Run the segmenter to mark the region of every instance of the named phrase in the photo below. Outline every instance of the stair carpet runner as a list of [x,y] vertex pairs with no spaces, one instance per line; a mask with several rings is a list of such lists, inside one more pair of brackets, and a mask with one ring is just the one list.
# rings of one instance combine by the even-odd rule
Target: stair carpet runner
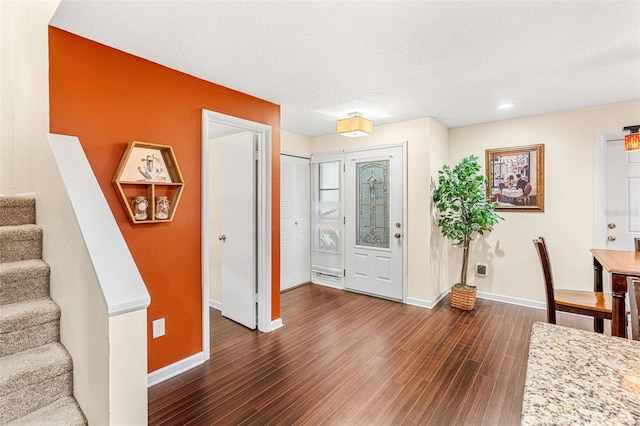
[[60,341],[60,308],[49,296],[49,266],[42,259],[42,229],[35,225],[35,198],[25,196],[0,196],[0,425],[86,425],[87,421],[73,396],[72,359]]

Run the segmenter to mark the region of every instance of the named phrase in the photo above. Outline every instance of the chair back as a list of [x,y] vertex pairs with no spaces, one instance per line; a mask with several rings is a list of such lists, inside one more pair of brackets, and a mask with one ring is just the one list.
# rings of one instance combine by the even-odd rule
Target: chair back
[[532,185],[529,183],[527,183],[524,188],[523,191],[525,195],[529,195],[531,193],[532,189]]
[[548,253],[545,241],[543,237],[539,237],[533,240],[534,245],[538,253],[542,268],[545,282],[545,289],[547,305],[547,319],[548,323],[556,324],[556,310],[552,274]]
[[640,238],[634,238],[635,246],[635,251],[639,251],[640,253]]
[[640,278],[636,277],[629,276],[627,279],[627,290],[629,295],[629,299],[631,322],[631,336],[633,340],[640,340],[640,329],[638,308],[640,305]]

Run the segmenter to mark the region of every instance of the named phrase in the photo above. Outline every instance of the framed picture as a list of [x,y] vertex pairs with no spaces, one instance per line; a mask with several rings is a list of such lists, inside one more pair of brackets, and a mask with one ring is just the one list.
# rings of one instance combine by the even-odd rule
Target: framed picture
[[162,147],[151,144],[138,143],[128,151],[128,156],[119,180],[134,182],[152,182],[171,183],[172,181],[165,160],[166,152]]
[[487,195],[496,205],[497,210],[510,211],[533,211],[540,212],[544,211],[544,144],[493,149],[486,150]]

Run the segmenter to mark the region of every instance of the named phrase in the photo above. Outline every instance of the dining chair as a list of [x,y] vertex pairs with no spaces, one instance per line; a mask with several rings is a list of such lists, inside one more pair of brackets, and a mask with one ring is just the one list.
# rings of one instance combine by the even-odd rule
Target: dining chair
[[636,238],[638,237],[634,238],[635,247],[635,251],[640,251],[640,238]]
[[516,198],[515,199],[516,204],[529,205],[530,203],[530,194],[532,190],[532,185],[528,182],[523,189],[523,191],[522,195]]
[[634,340],[640,340],[640,328],[638,310],[638,306],[640,306],[640,278],[636,277],[629,276],[627,279],[627,290],[629,297],[630,312],[631,322],[631,338]]
[[559,289],[554,288],[554,284],[552,275],[551,268],[547,247],[543,236],[533,240],[534,245],[538,253],[542,268],[544,277],[547,306],[547,323],[556,324],[556,311],[565,312],[589,316],[594,318],[594,331],[601,333],[603,332],[602,319],[612,319],[612,301],[611,294],[601,292]]

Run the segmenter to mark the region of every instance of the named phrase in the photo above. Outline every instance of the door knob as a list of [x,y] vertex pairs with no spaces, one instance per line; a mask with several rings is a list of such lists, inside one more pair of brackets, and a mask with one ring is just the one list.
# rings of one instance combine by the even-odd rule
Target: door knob
[[616,240],[616,236],[612,235],[609,235],[607,238],[608,241],[612,242]]
[[394,236],[397,240],[398,239],[401,237],[401,233],[395,233]]
[[222,234],[224,235],[219,235],[218,238],[219,240],[224,242],[225,240],[226,242],[226,235]]

